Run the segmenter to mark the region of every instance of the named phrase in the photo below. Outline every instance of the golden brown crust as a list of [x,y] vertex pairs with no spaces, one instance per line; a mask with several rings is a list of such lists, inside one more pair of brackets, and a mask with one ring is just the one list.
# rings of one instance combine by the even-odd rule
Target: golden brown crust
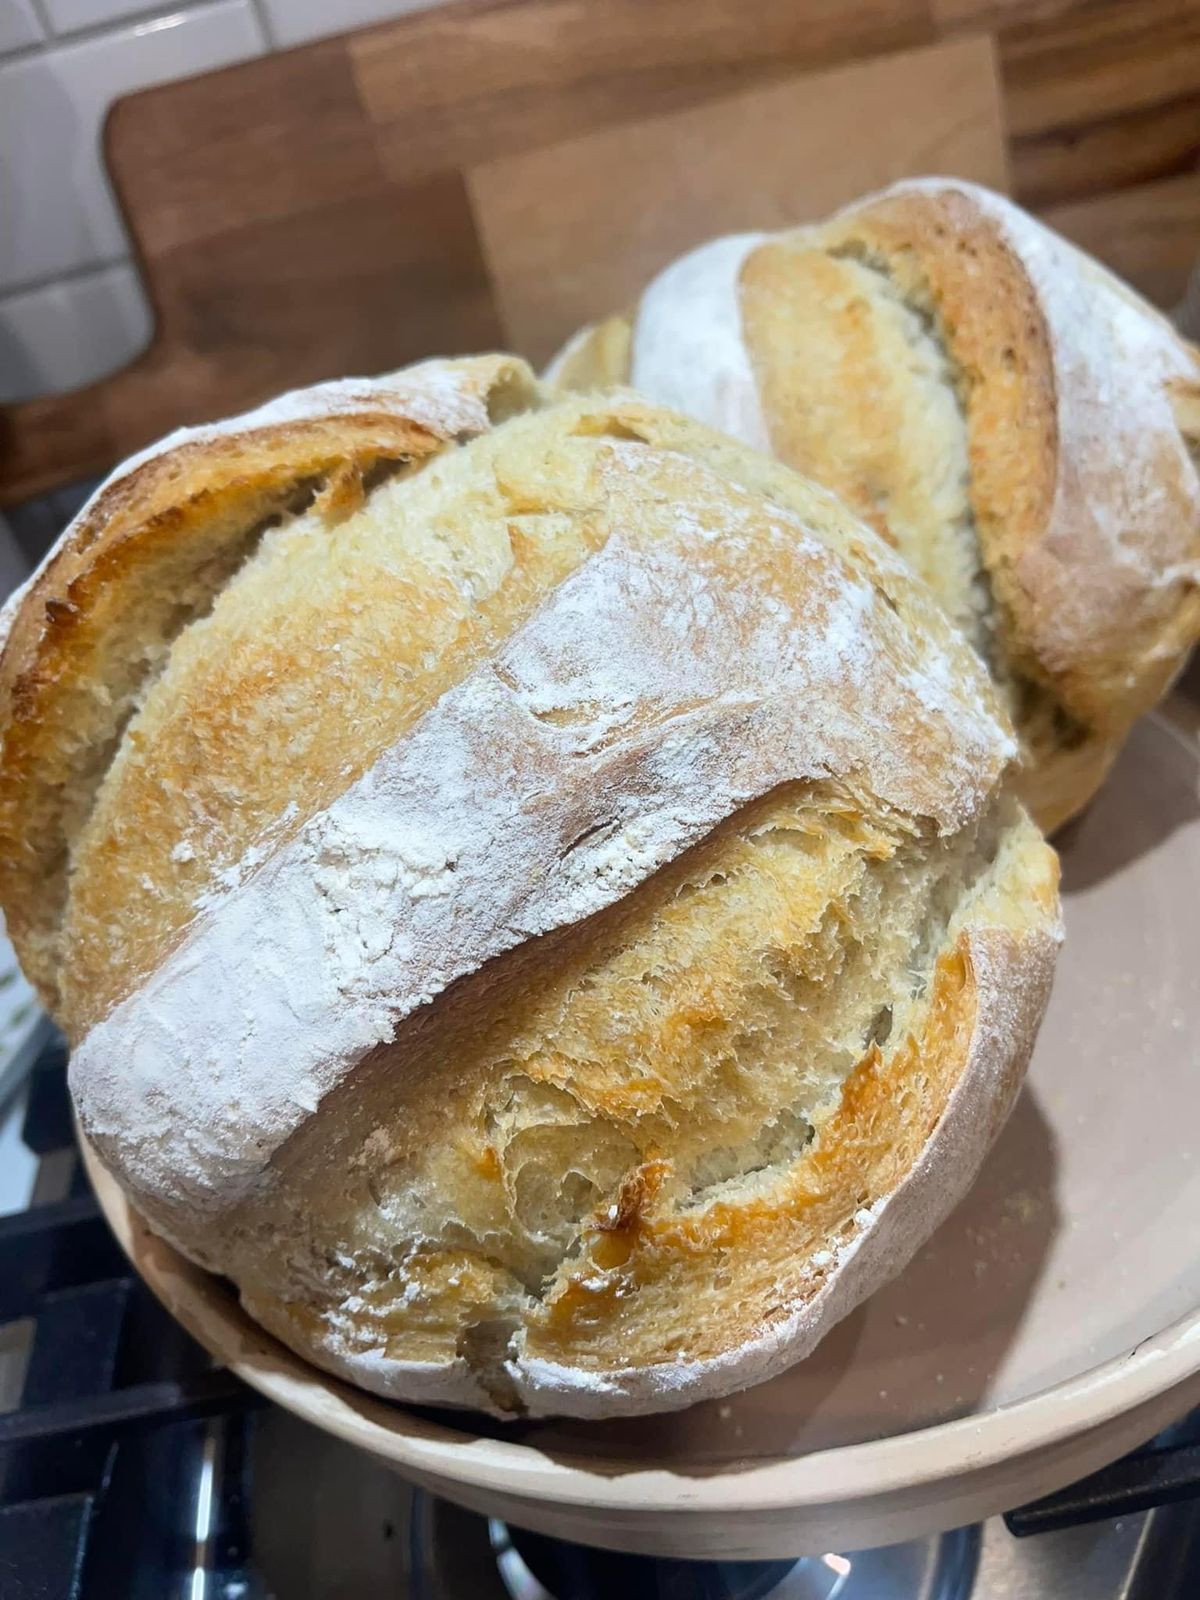
[[[21,964],[52,1010],[58,1004],[59,923],[66,905],[69,859],[125,725],[176,634],[203,612],[249,554],[265,524],[315,497],[332,528],[354,504],[364,476],[381,464],[421,460],[436,452],[465,420],[462,406],[446,411],[449,428],[439,427],[436,409],[412,415],[383,384],[348,412],[339,393],[327,402],[327,413],[273,420],[271,407],[249,415],[239,427],[186,432],[115,473],[76,519],[16,604],[0,662],[0,899]],[[481,359],[472,378],[481,396],[522,370],[517,362]]]
[[1027,708],[1025,716],[1014,711],[1014,719],[1021,727],[1022,765],[1014,780],[1015,791],[1047,836],[1052,836],[1098,792],[1121,749],[1126,729],[1107,734],[1090,731],[1067,717],[1052,696],[1026,683],[1018,690]]
[[[660,1332],[651,1309],[660,1297],[666,1304],[725,1306],[689,1339],[688,1359],[705,1362],[766,1341],[773,1324],[797,1319],[799,1309],[818,1299],[839,1266],[839,1253],[864,1224],[855,1215],[900,1188],[940,1125],[974,1051],[990,1052],[988,1089],[976,1112],[984,1121],[978,1148],[987,1149],[1014,1101],[1049,988],[1055,949],[1045,933],[1057,917],[1057,873],[1053,859],[1029,829],[1021,848],[1026,903],[1013,927],[997,927],[988,903],[936,960],[928,1001],[900,1043],[886,1052],[873,1042],[843,1084],[837,1106],[808,1149],[779,1180],[758,1192],[688,1211],[659,1196],[670,1163],[652,1163],[636,1170],[628,1198],[595,1232],[592,1248],[548,1296],[524,1344],[526,1356],[568,1365],[631,1366],[661,1358],[645,1332]],[[1009,1011],[1003,1047],[982,1038],[980,1009]],[[963,1179],[950,1160],[942,1179],[948,1190]],[[897,1237],[891,1245],[894,1256],[910,1254],[915,1245]],[[981,937],[992,959],[987,971],[977,971]],[[637,1320],[623,1313],[631,1300],[639,1306]],[[722,1294],[725,1283],[737,1283],[735,1296]],[[923,1237],[930,1224],[913,1224]]]
[[1049,668],[1033,650],[1023,623],[1028,603],[1013,579],[1018,555],[1043,535],[1052,511],[1058,455],[1055,379],[1050,336],[1032,284],[996,225],[961,191],[903,191],[876,199],[823,226],[815,243],[827,256],[858,248],[882,259],[902,291],[918,301],[930,296],[956,366],[963,375],[970,451],[970,492],[980,547],[996,600],[1005,613],[1002,625],[1007,655],[1015,671],[1045,683]]
[[716,1274],[736,1279],[739,1288],[730,1316],[701,1324],[688,1356],[707,1361],[758,1334],[774,1318],[782,1320],[822,1288],[829,1268],[813,1270],[813,1254],[852,1234],[854,1213],[897,1185],[937,1126],[966,1059],[977,1007],[974,980],[961,942],[938,962],[929,1010],[922,1025],[886,1063],[878,1044],[872,1044],[844,1083],[838,1107],[820,1131],[811,1152],[771,1192],[754,1198],[720,1202],[688,1215],[655,1203],[662,1176],[651,1166],[635,1169],[636,1195],[600,1226],[588,1260],[603,1276],[600,1288],[583,1269],[574,1272],[550,1296],[532,1332],[528,1353],[550,1361],[645,1364],[660,1354],[639,1328],[622,1318],[620,1301],[636,1294],[644,1306],[668,1285],[671,1299],[713,1298]]
[[[80,1110],[119,1131],[129,1171],[155,1164],[147,1189],[173,1185],[195,1222],[202,1197],[217,1207],[311,1108],[360,1047],[354,985],[390,996],[386,1014],[367,1009],[370,1028],[447,980],[447,959],[485,961],[509,947],[513,918],[491,925],[499,895],[518,894],[522,917],[581,915],[657,851],[722,816],[743,797],[810,770],[851,774],[875,800],[838,803],[919,817],[918,834],[958,836],[999,782],[1013,751],[1006,726],[975,661],[922,588],[829,496],[770,460],[628,394],[569,402],[517,418],[427,469],[376,489],[363,524],[342,527],[337,561],[322,561],[314,582],[310,547],[326,555],[325,532],[298,519],[183,638],[126,736],[75,858],[67,960],[73,1026],[95,1021],[74,1060],[90,1091]],[[180,716],[206,744],[223,829],[190,831],[189,816],[149,810],[156,787],[174,798]],[[381,646],[334,677],[322,651],[279,667],[275,648],[332,624],[358,652],[381,622]],[[169,1060],[172,1104],[190,1109],[167,1146],[150,1133],[165,1104],[148,1075]],[[308,811],[330,773],[346,788],[279,839],[278,809],[297,794]],[[211,893],[197,898],[190,875],[225,867],[225,835],[250,817],[251,834]],[[113,975],[79,960],[84,908],[103,931]],[[637,810],[635,847],[609,844],[610,804]],[[542,562],[518,561],[509,537],[516,505],[531,513],[523,545],[542,546]],[[226,661],[248,676],[237,724],[226,723]],[[448,552],[467,576],[481,621],[443,581]],[[382,733],[385,746],[360,784],[344,783]],[[167,956],[181,915],[196,918],[184,948]],[[100,1022],[112,984],[137,992]],[[430,650],[429,616],[451,624],[441,650]],[[193,1190],[178,1178],[193,1136],[197,1153]],[[135,1054],[147,1063],[137,1086],[117,1064]],[[311,1017],[307,1008],[320,981],[337,984]],[[433,931],[446,916],[457,920],[446,951]],[[330,704],[333,724],[295,748]],[[403,919],[420,914],[420,943],[401,933]],[[455,866],[453,879],[439,867],[431,836]],[[378,600],[368,617],[358,599],[366,582]],[[200,1015],[214,990],[225,1002],[212,1017]],[[811,901],[820,880],[810,864],[805,893]],[[294,607],[311,590],[317,614]],[[902,927],[894,904],[888,938]]]
[[[319,499],[247,549],[246,500],[190,494],[161,547],[222,553],[180,618],[155,607],[169,560],[138,523],[110,581],[84,558],[71,598],[95,609],[92,653],[68,657],[72,691],[108,716],[61,719],[96,769],[76,767],[62,965],[78,1110],[87,1133],[148,1215],[195,1258],[234,1278],[252,1312],[314,1358],[385,1394],[535,1411],[646,1411],[750,1382],[796,1357],[906,1257],[971,1178],[1019,1080],[1052,965],[1056,917],[1053,856],[1003,787],[1015,745],[980,666],[921,585],[832,496],[735,442],[625,393],[544,407],[528,385],[502,428],[477,407],[441,422],[418,409],[440,386],[435,372],[395,406],[433,439],[418,469],[373,482],[372,458],[329,461]],[[222,446],[209,454],[255,493],[252,468]]]
[[[1138,399],[1105,382],[1105,363],[1129,377],[1106,296],[1120,296],[1138,323],[1150,372],[1162,366],[1164,395],[1200,384],[1200,364],[1148,306],[1060,246],[1040,270],[1054,280],[1079,272],[1079,326],[1066,325],[1058,302],[1048,311],[1048,279],[1036,280],[1041,236],[1012,232],[1021,214],[985,204],[977,191],[933,183],[884,193],[794,241],[830,255],[859,250],[881,262],[903,293],[931,309],[955,368],[969,436],[969,485],[974,531],[993,600],[1002,674],[1046,690],[1063,712],[1057,738],[1024,727],[1029,770],[1023,792],[1045,827],[1055,826],[1095,792],[1129,724],[1165,692],[1200,630],[1200,597],[1194,568],[1200,555],[1200,511],[1195,478],[1169,408],[1129,418],[1119,413]],[[1130,424],[1137,429],[1141,460],[1132,464],[1122,443]]]
[[[554,372],[558,383],[585,385],[608,373],[610,349],[652,396],[672,399],[714,423],[736,342],[750,360],[766,433],[780,459],[827,484],[904,552],[987,660],[1010,705],[1026,750],[1022,792],[1046,827],[1055,825],[1090,799],[1132,721],[1166,691],[1200,630],[1200,356],[1133,292],[1000,197],[950,179],[901,183],[817,225],[748,244],[738,273],[726,283],[720,240],[703,247],[656,279],[630,320],[630,355],[622,356],[627,323],[605,324],[580,337]],[[740,411],[722,418],[737,432]]]

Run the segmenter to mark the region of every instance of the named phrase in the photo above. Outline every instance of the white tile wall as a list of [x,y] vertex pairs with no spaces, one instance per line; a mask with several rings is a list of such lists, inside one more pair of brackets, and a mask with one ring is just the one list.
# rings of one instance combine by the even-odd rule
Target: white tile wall
[[129,24],[62,47],[22,57],[0,67],[0,212],[7,224],[0,231],[0,288],[11,288],[123,255],[127,244],[100,158],[99,135],[105,111],[118,95],[155,82],[226,64],[260,52],[265,43],[258,18],[248,0],[222,1]]
[[288,46],[374,23],[403,13],[427,8],[439,0],[342,0],[335,4],[327,0],[261,0],[273,42],[280,46]]
[[255,54],[374,22],[440,0],[175,0],[54,0],[0,0],[0,403],[76,387],[128,362],[149,337],[151,319],[128,254],[128,244],[102,165],[99,140],[104,116],[114,98],[141,87],[222,66]]
[[161,4],[156,8],[153,0],[41,0],[41,4],[56,35],[97,27],[156,9],[161,10]]
[[0,404],[79,387],[123,365],[149,341],[152,316],[133,266],[124,263],[86,272],[64,282],[54,282],[0,299]]
[[33,44],[42,37],[42,30],[29,0],[0,0],[0,53],[16,50]]

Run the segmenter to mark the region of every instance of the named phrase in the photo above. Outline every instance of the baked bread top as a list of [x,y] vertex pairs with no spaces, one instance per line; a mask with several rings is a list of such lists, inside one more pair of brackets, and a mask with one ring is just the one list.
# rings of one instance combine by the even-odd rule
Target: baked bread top
[[[164,447],[144,498],[104,490],[14,610],[7,711],[21,760],[0,779],[13,811],[59,798],[47,771],[82,773],[33,862],[60,863],[62,894],[53,926],[19,915],[36,864],[3,880],[19,950],[49,957],[43,981],[75,1042],[70,1076],[83,1128],[149,1221],[197,1260],[232,1277],[253,1315],[299,1350],[381,1393],[489,1407],[598,1414],[660,1408],[752,1381],[795,1359],[915,1248],[968,1184],[1014,1096],[1050,982],[1057,931],[1055,860],[1006,788],[1013,735],[974,654],[896,556],[831,495],[745,447],[627,393],[549,401],[519,362],[485,358],[413,369],[323,411],[319,394]],[[187,615],[161,605],[170,527],[193,576]],[[54,654],[62,601],[87,649]],[[306,424],[314,410],[330,431],[317,459]],[[25,726],[36,693],[58,722]],[[254,463],[280,467],[263,502]]]
[[1051,829],[1084,804],[1099,784],[1130,723],[1163,695],[1200,631],[1200,478],[1200,358],[1156,311],[1096,264],[1001,196],[952,179],[902,182],[810,228],[717,240],[674,263],[648,288],[634,312],[576,336],[547,374],[568,389],[623,381],[765,449],[826,485],[903,552],[987,661],[1021,736],[1028,770],[1021,789],[1039,821]]
[[[534,386],[525,364],[498,356],[467,363],[435,363],[383,380],[321,384],[217,425],[180,431],[123,464],[99,489],[0,618],[0,899],[23,969],[73,1036],[151,965],[161,936],[192,916],[194,898],[273,826],[285,830],[345,785],[344,762],[366,764],[396,729],[380,709],[350,739],[346,719],[364,715],[398,649],[371,583],[384,581],[374,569],[343,560],[332,535],[380,477],[427,461],[448,443],[485,431],[507,407],[531,404]],[[350,616],[356,621],[350,659],[326,674],[327,694],[315,700],[303,667],[340,650]],[[430,638],[407,641],[413,653],[438,650],[437,629],[455,630],[463,609],[447,593],[448,610],[426,612]],[[285,522],[300,554],[286,576],[263,542]],[[239,578],[244,607],[215,624],[210,613],[227,586]],[[139,750],[150,722],[162,766],[143,783]],[[77,917],[69,973],[60,971],[70,887]],[[258,605],[279,600],[285,617],[260,631]],[[288,751],[287,774],[279,794],[263,779]],[[81,836],[90,829],[97,848],[82,865],[75,860]],[[78,1007],[61,987],[86,966]],[[202,846],[190,857],[188,841],[199,831]]]

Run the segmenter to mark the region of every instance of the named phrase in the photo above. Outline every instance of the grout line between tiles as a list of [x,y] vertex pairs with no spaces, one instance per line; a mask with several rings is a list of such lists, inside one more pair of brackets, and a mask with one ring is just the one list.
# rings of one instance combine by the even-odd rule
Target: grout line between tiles
[[280,48],[279,42],[276,37],[271,19],[264,0],[250,0],[251,9],[256,15],[268,50],[274,52]]
[[128,253],[91,261],[42,277],[0,285],[0,303],[14,298],[86,279],[117,267],[131,265],[131,259]]
[[[45,0],[30,0],[30,8],[42,30],[43,36],[43,43],[52,38],[54,33],[46,6]],[[22,47],[33,49],[37,47],[36,46]]]
[[[44,0],[30,0],[38,19],[46,31],[46,38],[0,53],[0,70],[12,63],[52,53],[142,24],[155,19],[206,11],[227,3],[228,0],[145,0],[139,0],[134,10],[104,22],[91,24],[72,31],[55,32],[44,8]],[[254,0],[247,0],[250,9],[262,24]]]

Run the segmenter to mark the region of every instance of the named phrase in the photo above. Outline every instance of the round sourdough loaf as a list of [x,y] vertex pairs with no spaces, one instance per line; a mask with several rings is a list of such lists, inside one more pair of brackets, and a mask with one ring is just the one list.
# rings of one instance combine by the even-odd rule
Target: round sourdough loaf
[[15,604],[3,659],[0,893],[20,953],[72,1038],[72,1091],[87,1136],[149,1222],[197,1261],[232,1278],[252,1315],[319,1364],[385,1395],[515,1412],[609,1414],[671,1407],[763,1378],[806,1353],[829,1326],[907,1259],[968,1185],[1013,1100],[1050,985],[1058,928],[1055,859],[1005,785],[1015,742],[977,659],[896,556],[834,498],[773,461],[628,393],[549,401],[520,362],[500,357],[426,365],[384,380],[315,389],[214,429],[174,436],[104,485]]
[[648,288],[634,312],[581,332],[553,362],[548,376],[567,389],[622,382],[762,448],[835,491],[904,554],[987,662],[1021,738],[1025,766],[1020,793],[1048,831],[1081,808],[1098,788],[1132,722],[1163,695],[1200,632],[1200,355],[1132,291],[1010,202],[957,180],[903,182],[814,226],[784,233],[720,238],[674,263]]

